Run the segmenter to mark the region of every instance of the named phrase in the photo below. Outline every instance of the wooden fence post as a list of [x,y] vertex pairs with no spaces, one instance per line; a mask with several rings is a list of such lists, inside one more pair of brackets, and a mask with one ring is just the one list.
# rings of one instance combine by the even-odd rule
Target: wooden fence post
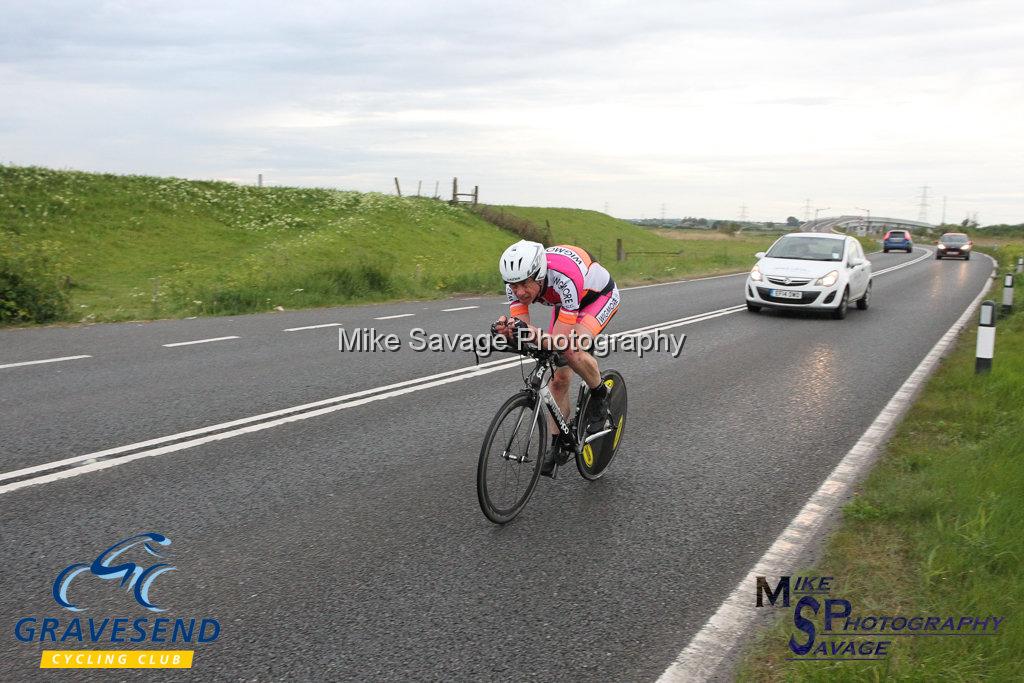
[[622,239],[617,237],[616,244],[616,260],[621,261],[625,260],[625,253],[623,247]]
[[457,177],[453,178],[452,202],[453,203],[457,202],[457,196],[458,190]]
[[399,180],[396,176],[394,179],[396,190],[398,197],[402,197],[402,194],[400,189]]

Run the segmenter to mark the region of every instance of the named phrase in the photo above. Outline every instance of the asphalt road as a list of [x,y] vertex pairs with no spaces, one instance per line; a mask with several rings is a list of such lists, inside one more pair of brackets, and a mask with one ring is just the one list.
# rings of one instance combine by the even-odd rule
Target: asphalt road
[[[558,481],[543,479],[523,515],[502,529],[487,522],[477,507],[474,476],[480,440],[498,405],[521,385],[518,365],[474,375],[471,353],[340,353],[337,327],[287,331],[298,327],[333,324],[397,333],[405,343],[413,326],[440,333],[480,333],[505,308],[498,297],[149,323],[0,331],[0,681],[39,678],[40,649],[112,649],[111,643],[19,643],[14,628],[20,618],[216,618],[222,628],[216,642],[197,645],[192,675],[204,679],[653,680],[669,665],[983,286],[991,270],[989,261],[925,260],[875,277],[872,306],[841,321],[804,314],[732,312],[671,330],[689,336],[681,356],[616,353],[602,364],[622,371],[629,385],[629,422],[618,460],[603,480],[586,484],[570,467]],[[148,613],[124,590],[86,574],[75,580],[73,598],[88,610],[75,614],[56,605],[51,590],[58,573],[72,562],[89,562],[114,542],[147,530],[172,539],[165,558],[177,569],[157,579],[149,596],[167,612]],[[742,305],[742,276],[627,290],[610,331],[622,331]],[[928,255],[920,248],[913,254],[873,254],[875,272]],[[413,383],[384,394],[378,388],[450,371],[446,383]],[[96,680],[153,677],[154,671],[91,672]],[[321,401],[319,405],[231,426],[225,423]],[[235,339],[168,347],[163,345],[229,336]],[[29,365],[13,364],[80,355],[91,357]]]

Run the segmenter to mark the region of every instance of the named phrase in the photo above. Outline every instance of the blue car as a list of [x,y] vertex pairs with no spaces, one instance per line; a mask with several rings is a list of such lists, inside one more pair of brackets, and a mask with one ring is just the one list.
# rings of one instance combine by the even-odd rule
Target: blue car
[[888,253],[892,249],[904,250],[908,253],[911,253],[913,249],[913,244],[911,236],[909,232],[905,230],[890,230],[885,235],[883,239],[883,249],[884,253]]

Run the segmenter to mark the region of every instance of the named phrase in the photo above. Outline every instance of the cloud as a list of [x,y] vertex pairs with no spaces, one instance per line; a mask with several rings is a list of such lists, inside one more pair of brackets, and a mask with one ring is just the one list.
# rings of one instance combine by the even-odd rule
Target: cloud
[[388,190],[394,175],[430,181],[465,174],[505,202],[601,207],[608,201],[617,215],[653,214],[663,201],[676,213],[729,217],[745,202],[752,216],[769,219],[797,211],[808,195],[826,206],[879,204],[879,213],[916,217],[915,188],[929,182],[937,193],[968,196],[986,221],[1024,221],[1024,203],[1013,198],[1024,156],[1014,112],[1021,111],[1024,13],[1011,2],[780,2],[541,3],[311,2],[35,2],[6,7],[0,27],[0,79],[6,99],[0,114],[0,146],[8,161],[130,172],[244,179],[263,171],[276,182]]

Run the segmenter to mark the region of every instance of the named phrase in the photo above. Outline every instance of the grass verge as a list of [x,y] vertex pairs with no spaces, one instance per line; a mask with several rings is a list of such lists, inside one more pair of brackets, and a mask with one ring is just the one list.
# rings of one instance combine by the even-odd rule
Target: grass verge
[[[599,212],[575,209],[502,206],[497,208],[522,217],[541,227],[550,227],[556,243],[567,243],[584,247],[611,271],[617,283],[625,284],[732,273],[751,268],[755,262],[754,253],[767,249],[778,236],[744,233],[737,236],[728,236],[704,230],[703,238],[693,240],[692,231],[640,229],[633,225]],[[626,259],[616,262],[616,239],[622,239]]]
[[[736,674],[740,681],[870,681],[893,680],[1024,681],[1024,579],[1021,570],[1024,553],[1024,401],[1024,316],[1019,312],[998,321],[994,364],[990,375],[974,375],[976,327],[969,327],[909,412],[871,474],[843,510],[843,522],[828,543],[818,566],[799,570],[799,574],[836,576],[834,594],[851,600],[855,617],[869,615],[1005,617],[997,635],[986,637],[892,637],[891,655],[882,661],[791,662],[790,635],[803,642],[807,635],[794,627],[793,610],[787,610],[776,625],[758,635]],[[1000,272],[1005,273],[1024,250],[1019,243],[999,248]],[[1001,279],[990,292],[991,299],[1001,302]]]

